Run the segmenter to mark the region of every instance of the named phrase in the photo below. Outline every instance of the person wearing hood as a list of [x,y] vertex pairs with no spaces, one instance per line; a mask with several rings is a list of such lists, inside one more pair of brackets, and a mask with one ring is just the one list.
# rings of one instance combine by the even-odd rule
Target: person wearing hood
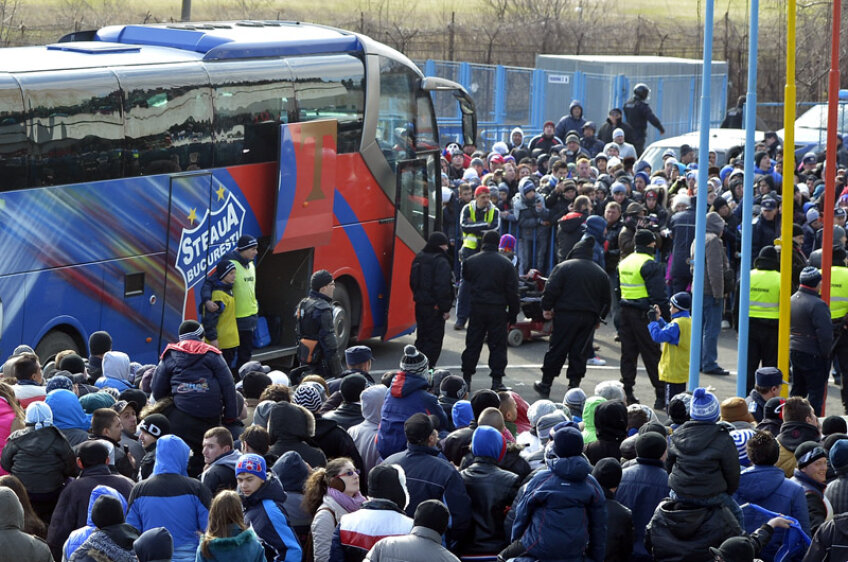
[[591,444],[597,440],[597,435],[595,413],[598,406],[606,401],[604,397],[592,395],[585,399],[582,418],[583,422],[582,436],[585,445]]
[[173,432],[189,445],[194,454],[190,462],[191,474],[199,474],[202,469],[202,437],[208,429],[235,420],[238,415],[233,377],[219,350],[200,340],[204,334],[203,326],[193,320],[186,320],[179,326],[179,343],[172,343],[167,346],[155,371],[151,385],[154,401],[172,396],[174,404],[163,412],[169,420]]
[[570,210],[557,221],[556,246],[556,264],[564,261],[574,246],[581,238],[583,234],[583,225],[590,216],[591,208],[591,201],[586,195],[581,195],[576,198],[571,206]]
[[567,115],[563,115],[557,123],[555,127],[555,136],[561,139],[565,139],[568,133],[573,131],[578,133],[582,131],[586,121],[583,117],[583,109],[582,104],[579,100],[575,99],[569,103],[569,111]]
[[372,562],[387,562],[401,560],[408,562],[459,562],[459,559],[443,546],[443,541],[442,537],[449,528],[451,520],[451,515],[444,503],[438,500],[427,500],[418,506],[414,513],[413,526],[409,534],[402,536],[387,537],[379,541],[368,553],[365,560]]
[[211,493],[201,482],[188,476],[187,470],[191,448],[176,435],[167,435],[157,440],[156,459],[151,478],[135,484],[130,497],[126,522],[142,532],[155,527],[165,527],[172,535],[174,542],[174,562],[193,562],[198,544],[198,537],[208,526],[208,510],[211,503]]
[[125,522],[123,503],[113,496],[106,494],[97,498],[92,507],[91,514],[91,520],[96,529],[89,536],[74,552],[69,559],[70,562],[98,562],[102,560],[108,560],[112,562],[133,562],[137,560],[133,550],[133,544],[139,535],[138,530]]
[[112,339],[109,333],[105,331],[96,331],[90,335],[88,340],[89,356],[85,371],[88,376],[88,379],[91,385],[102,376],[102,360],[106,352],[112,351]]
[[340,391],[343,401],[337,408],[326,413],[322,414],[322,418],[335,421],[341,428],[347,430],[351,427],[364,421],[360,396],[368,385],[368,381],[363,375],[357,374],[352,374],[343,378],[340,387]]
[[157,527],[148,530],[140,534],[133,544],[133,549],[138,559],[138,562],[167,562],[172,559],[173,551],[173,539],[168,530],[163,527]]
[[632,562],[648,562],[652,560],[644,544],[645,531],[658,505],[669,495],[668,474],[665,469],[664,462],[667,456],[667,438],[653,431],[647,431],[637,436],[635,445],[636,453],[635,462],[623,470],[619,486],[615,492],[615,499],[631,510],[634,531],[633,540],[633,554],[631,558]]
[[202,451],[206,469],[200,474],[200,480],[209,490],[214,497],[221,489],[235,490],[237,485],[235,474],[235,465],[241,455],[239,451],[235,449],[232,435],[227,428],[219,426],[209,430],[204,434]]
[[748,356],[746,390],[751,391],[755,384],[754,375],[759,367],[776,367],[778,355],[778,329],[780,284],[779,259],[775,246],[767,245],[760,250],[750,275],[750,298],[748,344]]
[[[583,445],[582,435],[574,422],[562,422],[553,433],[549,454],[546,459],[547,470],[540,471],[528,482],[521,497],[516,499],[515,518],[511,531],[512,543],[500,554],[504,558],[526,556],[533,559],[559,562],[588,560],[604,561],[607,528],[606,523],[606,501],[604,491],[591,474],[592,468],[587,459],[582,455]],[[580,525],[551,526],[549,521],[581,521]]]
[[95,381],[95,386],[102,389],[107,387],[116,389],[120,392],[130,389],[135,388],[132,383],[132,376],[130,370],[130,359],[128,355],[122,352],[114,351],[109,351],[104,354],[102,362],[102,370],[103,376],[99,378]]
[[635,244],[634,239],[636,230],[645,223],[645,208],[642,204],[635,202],[631,202],[626,207],[622,219],[623,227],[619,233],[618,244],[620,251],[620,256],[623,260],[635,251]]
[[47,394],[45,401],[53,413],[53,425],[60,430],[73,448],[83,442],[88,440],[88,430],[91,424],[91,415],[85,413],[76,395],[68,389],[56,389]]
[[[765,509],[793,517],[798,521],[804,533],[811,537],[809,515],[803,488],[785,477],[782,470],[774,465],[779,458],[779,448],[776,440],[768,432],[756,431],[746,444],[747,455],[752,465],[741,472],[739,489],[734,493],[734,499],[741,505],[748,503],[755,504]],[[783,543],[785,531],[777,528],[773,539],[761,553],[762,560],[774,560],[777,551]],[[767,520],[766,516],[756,510],[749,510],[745,515],[744,530],[749,533],[754,531]]]
[[648,328],[652,339],[662,346],[659,367],[659,378],[665,385],[665,398],[668,405],[672,397],[686,390],[686,384],[689,379],[689,349],[691,334],[691,319],[689,311],[691,307],[691,296],[686,292],[680,292],[672,296],[670,300],[671,321],[667,323],[662,317],[658,307],[654,306],[653,313],[654,319],[649,323]]
[[544,261],[546,245],[540,237],[540,227],[550,219],[550,213],[546,207],[544,197],[537,192],[535,183],[528,177],[522,179],[519,184],[519,189],[512,201],[513,213],[507,220],[517,222],[518,228],[518,252],[519,274],[524,275],[530,268],[544,269]]
[[297,357],[301,365],[310,367],[310,372],[321,375],[326,379],[338,378],[342,372],[339,342],[334,329],[332,304],[335,288],[334,278],[329,271],[322,269],[313,273],[310,279],[310,293],[297,304],[295,316],[298,339]]
[[196,562],[211,562],[229,560],[237,560],[247,562],[262,562],[266,561],[265,550],[253,530],[246,524],[239,495],[235,491],[224,490],[214,498],[209,515],[209,525],[203,536],[197,549]]
[[55,559],[65,561],[69,560],[74,553],[88,538],[96,529],[95,523],[92,520],[92,510],[97,499],[104,495],[110,496],[121,502],[123,512],[126,513],[127,503],[127,499],[123,495],[113,488],[103,485],[98,485],[91,492],[87,502],[86,518],[83,526],[77,528],[71,532],[61,547],[61,556]]
[[334,531],[329,561],[334,562],[361,562],[376,543],[386,537],[407,535],[412,530],[413,520],[403,512],[409,500],[405,474],[402,468],[396,465],[379,465],[368,475],[370,498],[357,511],[343,515]]
[[[709,212],[706,219],[705,265],[703,307],[703,328],[700,364],[700,371],[706,374],[727,376],[729,372],[718,365],[718,337],[721,331],[722,312],[725,292],[730,292],[730,287],[725,287],[725,273],[731,268],[721,239],[724,231],[725,225],[724,221],[717,212]],[[693,263],[696,248],[694,240],[689,252]]]
[[[548,349],[542,365],[542,379],[534,384],[534,390],[545,398],[549,397],[553,381],[560,373],[567,357],[569,363],[567,373],[569,389],[579,387],[586,370],[586,362],[591,353],[592,334],[609,310],[611,302],[609,278],[604,270],[593,258],[599,246],[596,239],[584,236],[574,247],[567,260],[555,266],[546,282],[541,302],[544,318],[554,322]],[[601,236],[603,236],[604,219],[593,216],[586,220],[587,235],[592,236],[594,219],[600,220]]]
[[602,151],[605,143],[596,136],[597,127],[595,123],[591,121],[586,121],[581,128],[582,136],[580,140],[580,147],[588,153],[590,158],[593,158]]
[[314,445],[315,427],[315,419],[312,413],[302,406],[282,401],[272,405],[268,421],[268,430],[271,442],[270,454],[280,457],[288,451],[296,451],[313,468],[326,465],[327,459],[323,451]]
[[445,324],[449,316],[454,297],[454,274],[447,252],[449,246],[447,236],[441,232],[432,232],[423,250],[417,254],[412,263],[409,281],[415,303],[416,331],[415,346],[427,356],[430,370],[434,368],[440,357],[444,335]]
[[606,223],[603,218],[594,215],[588,217],[583,225],[583,235],[581,240],[590,240],[593,242],[592,247],[592,253],[591,260],[602,268],[606,267],[604,255],[605,237],[607,232],[606,227]]
[[621,108],[613,108],[609,110],[607,118],[598,131],[597,135],[599,140],[605,144],[613,141],[613,131],[620,127],[625,132],[625,138],[628,142],[632,142],[634,135],[632,128],[629,124],[623,121],[622,116],[623,114]]
[[38,538],[24,532],[24,511],[19,499],[11,489],[0,487],[0,542],[3,546],[3,559],[37,562],[52,562],[53,558],[46,543]]
[[271,470],[278,478],[286,495],[283,507],[289,522],[297,537],[300,544],[304,545],[309,533],[312,517],[302,506],[304,495],[303,491],[308,477],[312,469],[296,451],[288,451],[275,461]]
[[778,395],[777,395],[766,401],[762,411],[762,420],[757,423],[757,430],[766,431],[776,438],[780,433],[783,422],[781,411],[786,400]]
[[437,388],[433,389],[438,391],[438,401],[445,413],[448,423],[447,431],[451,432],[457,429],[456,423],[453,417],[453,410],[455,405],[461,401],[468,401],[468,386],[460,376],[450,374],[450,371],[444,370],[438,370],[433,373],[434,378],[441,377]]
[[460,400],[453,406],[451,417],[453,418],[456,429],[448,434],[441,442],[441,447],[445,457],[456,466],[460,466],[470,450],[473,433],[483,412],[488,408],[498,409],[500,405],[500,399],[497,393],[488,389],[480,389],[473,394],[470,400]]
[[791,392],[792,396],[807,396],[815,414],[821,416],[827,383],[833,339],[833,326],[831,322],[830,308],[821,298],[819,294],[822,283],[822,275],[816,267],[806,266],[800,274],[800,286],[791,298],[790,357],[793,378]]
[[627,408],[623,402],[615,400],[601,403],[596,407],[594,419],[597,439],[593,442],[586,445],[584,453],[590,463],[594,465],[603,458],[621,458],[620,444],[627,436]]
[[719,423],[720,407],[718,400],[711,392],[699,387],[695,389],[690,405],[690,420],[672,433],[666,465],[670,473],[669,482],[673,498],[685,504],[699,507],[708,506],[725,506],[733,513],[740,526],[743,522],[742,511],[731,496],[738,490],[740,474],[738,450],[729,432],[732,426]]
[[[521,457],[526,460],[533,474],[545,468],[545,463],[547,452],[547,446],[549,443],[551,435],[551,430],[560,423],[569,421],[567,415],[560,408],[540,417],[533,428],[538,436],[538,446],[532,451],[528,448],[521,452]],[[511,523],[506,527],[511,529]]]
[[819,442],[821,438],[816,415],[807,399],[799,396],[789,396],[779,408],[779,416],[783,421],[779,428],[779,432],[776,436],[779,446],[779,458],[776,465],[783,470],[786,477],[791,478],[796,467],[795,453],[798,446],[807,441]]
[[444,458],[437,447],[439,436],[435,424],[435,416],[417,413],[408,418],[404,424],[404,432],[407,443],[406,450],[386,458],[383,465],[398,465],[405,471],[410,499],[406,509],[407,515],[412,515],[421,502],[431,499],[439,499],[445,502],[451,514],[451,526],[446,539],[449,546],[453,545],[462,539],[470,526],[472,517],[470,499],[466,491],[459,473],[449,461]]
[[232,365],[240,344],[238,324],[236,318],[236,306],[233,291],[233,286],[237,274],[235,261],[222,260],[218,265],[214,276],[207,281],[212,283],[212,291],[209,299],[218,306],[215,311],[210,311],[203,305],[199,306],[201,322],[204,328],[206,342],[220,349],[227,365]]
[[510,140],[507,144],[510,154],[515,158],[516,162],[520,162],[525,158],[530,156],[530,151],[527,145],[525,134],[521,128],[515,126],[510,133]]
[[635,252],[618,263],[621,292],[620,311],[621,366],[621,380],[624,385],[627,403],[631,404],[640,402],[633,392],[636,379],[637,359],[641,356],[651,383],[655,391],[654,409],[664,409],[666,405],[664,384],[660,382],[658,367],[661,354],[660,346],[651,337],[648,327],[649,320],[647,312],[655,305],[659,306],[662,318],[669,318],[665,289],[665,276],[664,267],[654,259],[656,239],[653,233],[646,229],[638,229],[634,238]]
[[507,546],[510,538],[505,535],[504,524],[506,512],[513,502],[520,482],[517,475],[499,467],[507,451],[507,444],[502,434],[495,427],[479,426],[473,432],[471,451],[474,458],[472,464],[460,472],[461,477],[471,501],[472,520],[470,531],[460,542],[458,551],[464,555],[487,555],[494,556]]
[[366,475],[383,459],[377,447],[377,436],[379,432],[382,408],[389,390],[382,384],[366,388],[361,392],[359,398],[364,421],[347,429],[362,459]]
[[48,531],[47,541],[56,559],[62,559],[61,550],[72,531],[86,525],[89,516],[92,493],[98,487],[105,485],[121,494],[126,504],[133,487],[133,481],[122,475],[111,473],[108,464],[110,449],[106,443],[96,440],[83,442],[77,450],[77,464],[81,471],[78,478],[68,483],[63,490],[53,512]]
[[17,477],[23,484],[26,489],[36,513],[45,521],[49,520],[67,478],[77,475],[76,457],[66,438],[53,424],[53,415],[49,406],[43,402],[32,402],[26,409],[25,428],[14,432],[10,435],[0,455],[0,464],[8,473]]

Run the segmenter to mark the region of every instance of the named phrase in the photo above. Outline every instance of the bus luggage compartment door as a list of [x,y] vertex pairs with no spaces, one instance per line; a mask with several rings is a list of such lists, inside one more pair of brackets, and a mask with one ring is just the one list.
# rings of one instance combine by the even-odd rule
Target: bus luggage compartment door
[[330,242],[333,224],[333,203],[336,181],[337,120],[322,120],[280,125],[280,138],[279,178],[271,245],[274,253],[279,253],[325,245]]

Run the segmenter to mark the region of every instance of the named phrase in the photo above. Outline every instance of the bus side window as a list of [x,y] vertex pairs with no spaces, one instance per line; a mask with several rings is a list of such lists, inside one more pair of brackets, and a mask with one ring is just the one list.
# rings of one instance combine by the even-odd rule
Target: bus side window
[[295,78],[295,89],[299,122],[324,119],[338,119],[338,153],[348,153],[358,151],[362,135],[365,95],[365,81],[364,66],[361,60],[351,55],[328,55],[324,56],[296,57],[288,59]]
[[415,97],[419,80],[418,76],[404,64],[385,57],[380,57],[380,99],[376,139],[390,165],[395,169],[398,161],[415,157]]
[[117,68],[116,72],[124,93],[124,103],[127,153],[126,176],[132,176],[171,173],[209,168],[212,164],[212,114],[211,93],[206,72],[199,63]]
[[211,80],[213,89],[215,154],[214,163],[215,167],[275,161],[279,158],[279,124],[288,122],[290,113],[294,108],[294,88],[291,81],[291,74],[285,62],[278,59],[267,59],[211,62],[206,64]]
[[17,189],[27,186],[27,169],[31,146],[26,134],[25,117],[21,92],[17,82],[8,75],[0,75],[0,179],[0,189],[5,190]]
[[83,71],[77,70],[26,73],[18,75],[29,117],[28,127],[30,139],[35,145],[35,153],[31,167],[31,185],[37,186],[99,181],[123,176],[124,139],[119,86],[113,72],[102,69],[87,69]]

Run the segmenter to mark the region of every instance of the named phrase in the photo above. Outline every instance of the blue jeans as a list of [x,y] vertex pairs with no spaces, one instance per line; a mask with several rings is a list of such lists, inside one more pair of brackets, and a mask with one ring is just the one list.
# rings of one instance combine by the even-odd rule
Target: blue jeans
[[703,326],[701,356],[701,371],[706,372],[720,367],[717,362],[717,347],[718,339],[721,329],[722,311],[723,299],[717,299],[711,296],[705,295],[703,302]]

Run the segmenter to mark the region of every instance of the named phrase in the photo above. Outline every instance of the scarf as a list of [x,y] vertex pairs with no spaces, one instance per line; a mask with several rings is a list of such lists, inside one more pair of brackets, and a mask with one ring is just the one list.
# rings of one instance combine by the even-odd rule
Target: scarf
[[340,505],[344,509],[349,513],[359,510],[362,505],[367,499],[359,491],[355,496],[351,497],[344,493],[339,491],[334,488],[328,488],[328,495]]

